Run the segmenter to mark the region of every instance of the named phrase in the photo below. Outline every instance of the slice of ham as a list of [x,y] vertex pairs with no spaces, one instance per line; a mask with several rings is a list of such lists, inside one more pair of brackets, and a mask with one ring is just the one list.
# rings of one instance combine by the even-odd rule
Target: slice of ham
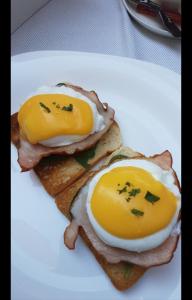
[[105,127],[101,130],[90,135],[82,141],[74,143],[70,145],[63,146],[57,147],[48,147],[38,144],[32,145],[25,139],[20,135],[20,146],[18,150],[18,161],[23,171],[27,171],[31,169],[36,165],[37,165],[41,158],[48,156],[52,154],[63,155],[71,155],[78,152],[88,149],[95,145],[101,138],[110,128],[114,121],[114,110],[105,103],[102,103],[99,99],[97,95],[94,91],[89,91],[91,92],[85,90],[80,87],[76,86],[67,83],[64,85],[80,93],[89,99],[96,104],[98,112],[104,117]]
[[64,235],[64,242],[70,250],[71,249],[75,249],[75,243],[77,239],[79,231],[79,225],[74,218],[73,221],[69,224],[65,230]]
[[[155,266],[168,263],[172,258],[177,245],[180,233],[179,222],[176,226],[171,234],[165,242],[159,246],[153,249],[145,251],[140,253],[134,252],[129,251],[118,248],[112,247],[106,244],[98,237],[89,221],[85,206],[87,190],[86,186],[81,189],[75,200],[76,208],[71,210],[73,216],[73,220],[68,226],[64,234],[64,242],[66,246],[70,249],[74,249],[76,240],[78,235],[78,227],[82,227],[93,246],[109,263],[117,263],[121,261],[125,261],[147,268]],[[142,158],[147,159],[157,164],[163,169],[168,170],[172,169],[172,160],[171,155],[168,150],[161,154],[148,158]],[[178,184],[178,179],[175,177],[175,183]],[[179,189],[181,187],[178,185]]]

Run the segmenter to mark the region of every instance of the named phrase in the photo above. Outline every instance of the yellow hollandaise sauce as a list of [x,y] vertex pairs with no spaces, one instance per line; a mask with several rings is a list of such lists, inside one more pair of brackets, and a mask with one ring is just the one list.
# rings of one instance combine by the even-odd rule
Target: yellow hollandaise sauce
[[62,94],[40,94],[31,97],[22,105],[19,111],[18,116],[18,120],[20,128],[22,133],[28,140],[31,144],[35,144],[41,141],[46,140],[53,137],[65,135],[86,135],[90,134],[93,128],[94,124],[94,117],[92,109],[90,105],[85,101],[81,99],[76,98]]
[[177,206],[177,199],[173,193],[162,183],[154,178],[150,173],[141,168],[130,166],[125,167],[118,167],[111,170],[101,177],[95,186],[91,199],[91,210],[96,220],[107,232],[120,238],[136,239],[151,235],[166,227],[170,223],[176,212]]

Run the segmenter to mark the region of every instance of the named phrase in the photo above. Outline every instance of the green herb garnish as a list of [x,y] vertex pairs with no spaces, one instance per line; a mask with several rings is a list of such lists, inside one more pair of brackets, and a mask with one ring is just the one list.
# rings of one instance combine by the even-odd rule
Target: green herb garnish
[[128,263],[127,262],[123,271],[123,275],[124,279],[128,279],[132,273],[133,265],[134,264]]
[[116,191],[120,192],[118,193],[120,194],[126,192],[127,192],[127,186],[125,186],[121,189]]
[[133,189],[129,192],[129,196],[133,196],[134,197],[139,193],[142,191],[138,188],[134,189]]
[[132,209],[131,210],[132,214],[134,214],[136,216],[143,216],[144,214],[144,212],[134,208]]
[[126,182],[125,184],[130,187],[131,185],[131,183],[130,182]]
[[58,83],[56,86],[58,87],[65,86],[65,83]]
[[90,167],[90,165],[88,163],[89,159],[93,158],[95,156],[96,146],[96,144],[94,147],[88,150],[81,152],[81,153],[74,156],[75,160],[80,164],[86,169]]
[[48,113],[49,113],[52,111],[48,108],[50,107],[47,107],[44,103],[40,102],[39,105]]
[[72,111],[73,109],[73,104],[69,104],[68,106],[64,106],[63,105],[62,110],[67,111]]
[[126,199],[127,203],[128,202],[132,199],[129,197],[127,198]]
[[119,159],[123,159],[128,158],[128,156],[120,154],[113,156],[111,159],[109,163],[111,163]]
[[159,200],[161,198],[157,196],[148,191],[147,192],[144,198],[148,201],[152,203],[152,204]]

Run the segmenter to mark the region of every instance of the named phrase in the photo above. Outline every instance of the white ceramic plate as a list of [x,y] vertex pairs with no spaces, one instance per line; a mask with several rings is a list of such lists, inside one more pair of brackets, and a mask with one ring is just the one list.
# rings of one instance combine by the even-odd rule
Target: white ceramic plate
[[122,0],[127,10],[134,19],[143,26],[149,30],[157,34],[168,37],[175,38],[169,31],[167,31],[159,19],[149,16],[144,15],[137,12],[134,5],[131,2],[127,3],[127,1],[123,0]]
[[[38,299],[55,300],[123,300],[127,299],[132,300],[180,300],[180,243],[171,264],[149,269],[136,285],[124,292],[120,292],[115,289],[91,253],[79,238],[74,252],[65,248],[63,242],[63,233],[68,221],[58,210],[53,200],[46,192],[33,172],[20,173],[17,161],[17,153],[13,145],[11,151],[11,175],[12,183],[11,228],[12,248],[11,253],[12,261],[12,300],[34,300]],[[180,88],[180,75],[159,66],[126,58],[94,54],[73,52],[44,51],[22,54],[12,58],[12,112],[17,111],[23,100],[34,90],[42,85],[68,81],[88,89],[95,89],[102,100],[107,102],[116,110],[116,119],[120,124],[124,144],[148,155],[156,154],[168,149],[173,153],[174,167],[180,178]]]

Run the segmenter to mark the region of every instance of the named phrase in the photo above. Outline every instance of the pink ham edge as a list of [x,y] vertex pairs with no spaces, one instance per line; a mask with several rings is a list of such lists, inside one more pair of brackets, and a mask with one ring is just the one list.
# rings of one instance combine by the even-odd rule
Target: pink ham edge
[[[125,250],[109,246],[102,241],[96,234],[92,226],[89,221],[85,208],[83,213],[78,216],[78,219],[74,218],[68,226],[68,230],[75,232],[73,236],[71,241],[69,235],[67,238],[67,232],[65,232],[65,245],[70,249],[75,249],[75,242],[77,238],[78,234],[77,226],[81,226],[84,230],[88,238],[94,247],[100,254],[104,256],[106,260],[110,263],[117,263],[121,261],[125,261],[147,268],[164,264],[168,263],[173,257],[174,252],[177,246],[179,238],[179,234],[177,230],[174,231],[165,242],[156,248],[144,252],[138,253]],[[172,166],[172,159],[171,155],[169,151],[166,151],[158,155],[151,157],[145,158],[155,163],[165,170],[169,170]],[[179,179],[175,180],[176,184]],[[72,248],[69,246],[73,245]]]
[[74,219],[66,228],[64,234],[64,242],[70,250],[71,249],[75,249],[75,243],[77,239],[79,231],[79,226]]
[[97,95],[94,91],[85,91],[80,87],[76,86],[66,83],[65,86],[71,88],[89,98],[93,102],[95,103],[100,114],[104,117],[105,123],[105,128],[102,130],[91,135],[82,141],[69,145],[58,147],[48,147],[38,144],[32,145],[26,140],[24,140],[20,135],[20,147],[18,151],[18,161],[23,171],[27,171],[31,169],[36,165],[37,165],[41,158],[46,157],[52,154],[63,155],[71,155],[78,152],[89,149],[97,143],[101,138],[110,128],[114,121],[114,110],[105,103],[101,103]]

